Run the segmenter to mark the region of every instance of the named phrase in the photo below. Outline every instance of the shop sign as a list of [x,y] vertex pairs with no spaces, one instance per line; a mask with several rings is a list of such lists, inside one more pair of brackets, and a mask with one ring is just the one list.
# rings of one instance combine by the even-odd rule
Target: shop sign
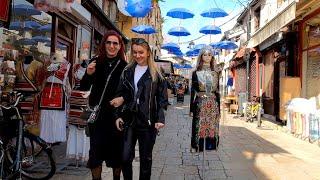
[[243,25],[235,27],[234,28],[230,30],[225,32],[225,35],[227,39],[229,39],[239,36],[244,33],[245,33],[245,29]]
[[10,0],[1,0],[0,3],[0,20],[3,21],[7,22],[8,21],[8,17],[10,5]]

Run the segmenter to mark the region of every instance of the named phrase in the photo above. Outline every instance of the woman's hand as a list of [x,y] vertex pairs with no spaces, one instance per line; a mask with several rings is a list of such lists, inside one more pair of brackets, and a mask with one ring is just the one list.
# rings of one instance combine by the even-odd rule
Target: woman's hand
[[124,122],[122,119],[123,118],[118,118],[115,123],[118,130],[121,131],[123,130],[123,126]]
[[155,128],[158,130],[164,127],[166,125],[162,123],[155,123]]
[[113,107],[118,107],[122,105],[124,101],[123,97],[118,97],[114,98],[114,99],[110,101],[110,105],[115,106]]
[[96,68],[96,61],[95,60],[93,61],[88,65],[87,70],[87,74],[90,75],[91,75],[95,72]]

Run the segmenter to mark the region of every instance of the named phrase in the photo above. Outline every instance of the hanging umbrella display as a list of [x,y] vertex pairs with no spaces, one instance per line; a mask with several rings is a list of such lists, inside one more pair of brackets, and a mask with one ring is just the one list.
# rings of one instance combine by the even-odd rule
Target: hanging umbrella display
[[201,16],[205,17],[214,18],[223,17],[228,16],[228,13],[227,13],[223,10],[219,8],[211,8],[211,9],[204,11],[201,13]]
[[152,3],[151,0],[127,0],[127,4],[125,8],[126,11],[133,17],[144,17],[150,12],[152,7]]
[[199,54],[201,49],[206,46],[208,45],[205,44],[199,44],[195,45],[195,46],[193,50],[194,52]]
[[198,56],[199,52],[198,53],[193,50],[190,50],[185,53],[187,57],[191,57]]
[[229,50],[238,48],[238,47],[234,42],[230,41],[222,41],[218,43],[218,48],[223,49]]
[[23,39],[19,39],[18,42],[19,44],[24,45],[36,45],[38,42],[32,39],[26,38],[21,38]]
[[140,34],[152,34],[156,33],[156,31],[152,26],[148,25],[140,25],[136,26],[130,29],[134,32]]
[[125,9],[127,1],[128,0],[116,0],[117,6],[120,12],[123,14],[127,16],[130,16],[131,18],[131,16]]
[[212,48],[217,49],[219,48],[219,42],[216,42],[209,44]]
[[169,10],[166,15],[173,18],[186,19],[195,17],[194,16],[194,14],[190,11],[188,9],[182,8],[175,8],[170,10]]
[[33,40],[40,42],[46,43],[47,41],[47,43],[51,42],[51,39],[49,37],[45,36],[34,36],[36,37],[32,37],[32,41]]
[[221,34],[222,31],[221,30],[219,27],[212,25],[207,25],[209,26],[202,27],[199,32],[205,34]]
[[179,69],[183,67],[179,64],[173,64],[173,67],[177,69]]
[[23,4],[18,4],[20,5],[15,5],[13,9],[13,13],[14,15],[23,16],[39,15],[41,15],[41,11],[40,11],[36,9],[31,5]]
[[180,49],[172,51],[169,51],[170,54],[173,54],[177,56],[183,56],[184,55]]
[[35,28],[39,28],[41,25],[35,21],[24,21],[20,22],[16,21],[11,23],[10,22],[9,29],[14,30],[31,30]]
[[170,35],[175,36],[187,36],[191,35],[189,31],[183,27],[174,27],[172,28],[168,31],[169,36]]
[[161,49],[164,49],[168,51],[173,51],[180,50],[180,49],[179,45],[178,45],[174,43],[165,43],[167,44],[163,44],[161,47]]
[[187,69],[192,69],[192,66],[189,64],[184,64],[182,67],[182,68]]
[[51,32],[52,24],[46,24],[48,25],[44,25],[38,28],[39,31],[46,32]]

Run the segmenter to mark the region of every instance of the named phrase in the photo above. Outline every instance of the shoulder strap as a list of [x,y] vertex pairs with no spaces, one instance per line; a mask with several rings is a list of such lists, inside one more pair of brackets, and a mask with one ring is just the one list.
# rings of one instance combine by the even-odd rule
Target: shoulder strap
[[106,91],[108,84],[112,74],[119,64],[121,60],[117,60],[119,61],[117,63],[110,73],[107,78],[106,83],[105,85],[100,99],[99,102],[98,106],[100,106],[104,97],[104,95]]
[[25,73],[23,65],[23,63],[20,63],[20,68],[23,75],[23,76],[26,80],[31,86],[35,91],[38,91],[38,89],[33,83],[27,76]]

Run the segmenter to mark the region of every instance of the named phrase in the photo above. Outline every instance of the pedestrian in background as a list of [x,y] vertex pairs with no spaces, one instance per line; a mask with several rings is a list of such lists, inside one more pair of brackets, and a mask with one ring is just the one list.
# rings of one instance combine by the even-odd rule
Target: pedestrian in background
[[[120,35],[114,31],[108,31],[104,36],[101,42],[98,56],[92,59],[86,70],[86,72],[80,83],[80,90],[89,90],[91,87],[91,93],[89,97],[89,104],[91,108],[99,104],[100,98],[103,98],[100,109],[99,115],[97,119],[93,124],[89,124],[90,140],[89,160],[87,166],[91,169],[92,175],[92,179],[101,179],[102,165],[103,161],[105,161],[106,165],[113,168],[113,180],[120,180],[122,156],[122,133],[117,130],[116,131],[114,111],[121,101],[121,99],[114,100],[122,71],[126,66],[124,50],[124,44]],[[111,73],[110,80],[107,86],[107,93],[104,94],[104,97],[101,97],[108,77]]]
[[[164,110],[166,110],[168,104],[167,83],[154,62],[149,44],[143,38],[132,38],[131,53],[131,61],[122,74],[119,90],[119,94],[124,98],[124,105],[121,113],[116,121],[116,125],[119,130],[124,132],[124,147],[123,158],[124,162],[123,169],[124,180],[132,180],[132,164],[135,154],[135,147],[137,140],[139,144],[140,166],[140,180],[149,180],[151,176],[152,160],[152,152],[155,142],[157,133],[165,124],[165,117]],[[124,128],[120,126],[124,123]]]
[[190,111],[193,115],[192,124],[191,151],[192,152],[198,152],[203,150],[204,146],[204,140],[206,140],[205,146],[206,150],[212,150],[217,148],[219,141],[219,132],[220,110],[219,78],[220,71],[221,71],[215,63],[213,49],[209,46],[205,46],[200,52],[197,63],[196,69],[192,75],[191,99],[190,104]]

